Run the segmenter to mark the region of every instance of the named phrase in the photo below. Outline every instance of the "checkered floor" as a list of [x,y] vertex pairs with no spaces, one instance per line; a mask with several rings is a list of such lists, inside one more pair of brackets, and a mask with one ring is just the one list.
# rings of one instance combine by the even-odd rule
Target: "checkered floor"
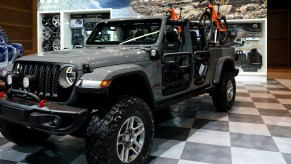
[[[148,163],[167,164],[219,163],[250,164],[275,164],[291,163],[291,80],[284,80],[279,83],[280,80],[270,80],[266,83],[250,82],[237,82],[237,95],[235,105],[232,110],[227,113],[216,112],[209,95],[204,95],[181,102],[166,109],[155,113],[156,132],[152,152]],[[28,147],[19,147],[0,136],[0,163],[10,164],[11,163],[66,163],[79,164],[86,163],[84,153],[84,140],[68,136],[61,137],[50,137],[47,143],[43,145],[35,145]]]

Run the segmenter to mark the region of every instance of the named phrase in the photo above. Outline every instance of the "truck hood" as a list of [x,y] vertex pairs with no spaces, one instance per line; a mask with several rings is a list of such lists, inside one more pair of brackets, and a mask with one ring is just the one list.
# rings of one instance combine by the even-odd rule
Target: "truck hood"
[[47,62],[60,63],[73,64],[77,66],[80,71],[83,67],[83,64],[89,64],[91,68],[103,67],[105,66],[116,65],[125,63],[129,63],[142,61],[149,60],[149,53],[144,50],[125,47],[109,47],[111,48],[105,47],[107,48],[88,48],[80,49],[64,50],[48,52],[25,56],[18,59],[18,61],[26,61]]

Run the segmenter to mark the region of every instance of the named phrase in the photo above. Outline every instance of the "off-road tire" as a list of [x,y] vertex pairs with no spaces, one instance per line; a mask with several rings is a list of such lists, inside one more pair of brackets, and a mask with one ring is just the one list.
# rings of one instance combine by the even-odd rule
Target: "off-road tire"
[[144,163],[150,154],[154,132],[154,128],[153,119],[150,109],[146,103],[142,100],[138,98],[130,96],[121,96],[113,106],[109,108],[108,112],[104,115],[100,114],[96,114],[92,116],[91,120],[88,125],[85,143],[85,153],[88,163],[91,164],[103,163],[110,164],[116,164],[123,163],[117,153],[118,149],[117,142],[119,134],[125,123],[129,118],[134,117],[138,117],[143,122],[145,135],[143,145],[140,152],[133,161],[128,163]]
[[199,22],[203,24],[205,27],[205,33],[206,37],[205,37],[208,44],[211,41],[215,28],[212,22],[211,14],[209,12],[205,11],[201,14]]
[[38,144],[44,142],[50,135],[50,134],[36,130],[32,129],[28,129],[28,128],[22,125],[16,124],[5,120],[1,120],[1,127],[0,125],[2,135],[8,140],[22,146],[33,144]]
[[[236,89],[236,85],[234,77],[234,75],[231,71],[225,70],[222,74],[221,80],[212,93],[212,98],[214,106],[216,107],[218,111],[225,112],[226,112],[231,109],[234,103],[235,99]],[[232,93],[232,98],[228,97],[230,93],[231,95]],[[230,82],[231,84],[233,86],[230,86]],[[233,88],[230,88],[231,87]]]

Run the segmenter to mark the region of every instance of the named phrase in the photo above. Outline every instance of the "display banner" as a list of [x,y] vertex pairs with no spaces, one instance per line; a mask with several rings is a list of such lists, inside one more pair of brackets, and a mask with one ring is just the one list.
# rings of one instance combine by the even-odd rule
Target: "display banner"
[[53,11],[74,10],[78,10],[99,9],[105,9],[112,8],[112,18],[121,18],[140,15],[131,9],[130,4],[131,0],[38,0],[38,11]]
[[[169,3],[173,3],[176,10],[176,12],[180,13],[179,8],[183,8],[182,13],[182,18],[194,19],[198,19],[203,10],[207,7],[208,0],[202,1],[200,4],[200,0],[38,0],[38,11],[57,11],[68,10],[97,9],[112,8],[112,18],[119,18],[131,16],[144,15],[148,16],[151,15],[160,15],[165,14]],[[267,0],[218,0],[213,3],[215,4],[217,3],[221,4],[220,9],[220,13],[227,16],[228,19],[246,19],[267,18]]]

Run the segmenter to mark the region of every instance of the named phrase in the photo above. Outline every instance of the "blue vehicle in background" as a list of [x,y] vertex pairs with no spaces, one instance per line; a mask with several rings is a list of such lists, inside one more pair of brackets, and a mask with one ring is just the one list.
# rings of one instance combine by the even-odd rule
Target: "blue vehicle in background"
[[0,78],[5,76],[7,72],[15,61],[15,60],[23,55],[24,51],[22,44],[16,43],[9,43],[8,37],[4,30],[0,27]]

